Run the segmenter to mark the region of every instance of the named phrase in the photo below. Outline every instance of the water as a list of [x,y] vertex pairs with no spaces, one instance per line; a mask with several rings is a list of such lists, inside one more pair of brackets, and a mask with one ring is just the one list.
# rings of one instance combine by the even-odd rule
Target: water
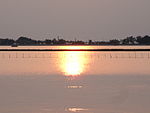
[[[77,52],[73,52],[69,51],[67,52],[0,52],[0,113],[146,113],[150,112],[150,75],[150,52]],[[145,46],[124,46],[127,48],[150,48]],[[61,48],[57,46],[50,47],[45,46],[33,46],[37,48]],[[101,47],[109,48],[113,48],[118,46],[98,46],[100,47],[94,46],[94,48],[103,48]],[[68,48],[81,48],[77,46],[73,47],[69,46],[62,46]],[[18,47],[21,48],[32,48],[31,47],[24,47]],[[0,48],[10,48],[5,46]],[[88,48],[93,48],[93,46],[88,46]]]

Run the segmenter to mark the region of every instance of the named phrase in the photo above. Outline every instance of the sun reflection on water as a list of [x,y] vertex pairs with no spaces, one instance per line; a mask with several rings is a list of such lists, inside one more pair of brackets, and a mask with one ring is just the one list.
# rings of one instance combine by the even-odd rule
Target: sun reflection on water
[[80,108],[69,108],[67,109],[66,110],[66,111],[73,112],[77,112],[84,111],[88,111],[88,109]]
[[73,77],[81,75],[85,70],[85,63],[87,63],[87,61],[84,56],[85,55],[81,53],[83,52],[78,52],[72,51],[74,52],[64,52],[64,57],[61,64],[61,69],[65,76],[71,76]]
[[67,86],[68,89],[80,89],[84,87],[82,86],[78,86],[76,85],[72,86],[74,85],[70,86]]

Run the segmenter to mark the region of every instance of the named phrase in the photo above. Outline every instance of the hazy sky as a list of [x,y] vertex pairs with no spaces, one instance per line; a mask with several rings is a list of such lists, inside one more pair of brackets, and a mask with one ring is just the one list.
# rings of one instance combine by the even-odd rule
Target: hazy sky
[[0,37],[9,38],[17,38],[20,36],[25,36],[36,39],[40,39],[51,38],[55,36],[59,35],[67,39],[75,39],[73,38],[88,40],[88,39],[99,40],[106,40],[114,38],[123,38],[127,36],[134,35],[134,36],[141,35],[146,35],[146,34],[150,35],[150,0],[0,0]]

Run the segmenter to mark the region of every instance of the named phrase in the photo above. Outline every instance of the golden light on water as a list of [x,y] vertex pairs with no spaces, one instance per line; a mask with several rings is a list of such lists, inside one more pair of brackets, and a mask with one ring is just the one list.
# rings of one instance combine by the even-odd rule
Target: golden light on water
[[76,49],[90,49],[90,47],[88,46],[63,46],[59,49],[73,49],[71,50]]
[[84,111],[88,111],[88,109],[80,108],[69,108],[67,109],[66,110],[66,111],[73,112],[77,112]]
[[68,89],[79,89],[83,88],[83,86],[79,86],[75,85],[77,86],[67,86]]
[[78,76],[82,74],[85,70],[85,63],[87,62],[85,58],[83,53],[82,52],[78,52],[72,51],[74,52],[65,52],[64,54],[64,58],[61,64],[61,68],[63,73],[64,73],[65,76]]

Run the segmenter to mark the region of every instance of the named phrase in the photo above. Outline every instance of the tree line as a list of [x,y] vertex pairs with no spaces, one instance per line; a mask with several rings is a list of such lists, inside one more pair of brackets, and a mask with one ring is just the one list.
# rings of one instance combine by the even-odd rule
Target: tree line
[[96,41],[90,40],[86,41],[78,40],[65,40],[61,38],[57,37],[57,38],[50,39],[40,40],[36,40],[26,37],[20,37],[16,40],[7,38],[8,39],[0,39],[0,45],[13,45],[14,43],[18,45],[150,45],[150,36],[146,35],[146,36],[141,37],[143,36],[132,37],[134,36],[127,37],[123,39],[115,39],[107,41]]

